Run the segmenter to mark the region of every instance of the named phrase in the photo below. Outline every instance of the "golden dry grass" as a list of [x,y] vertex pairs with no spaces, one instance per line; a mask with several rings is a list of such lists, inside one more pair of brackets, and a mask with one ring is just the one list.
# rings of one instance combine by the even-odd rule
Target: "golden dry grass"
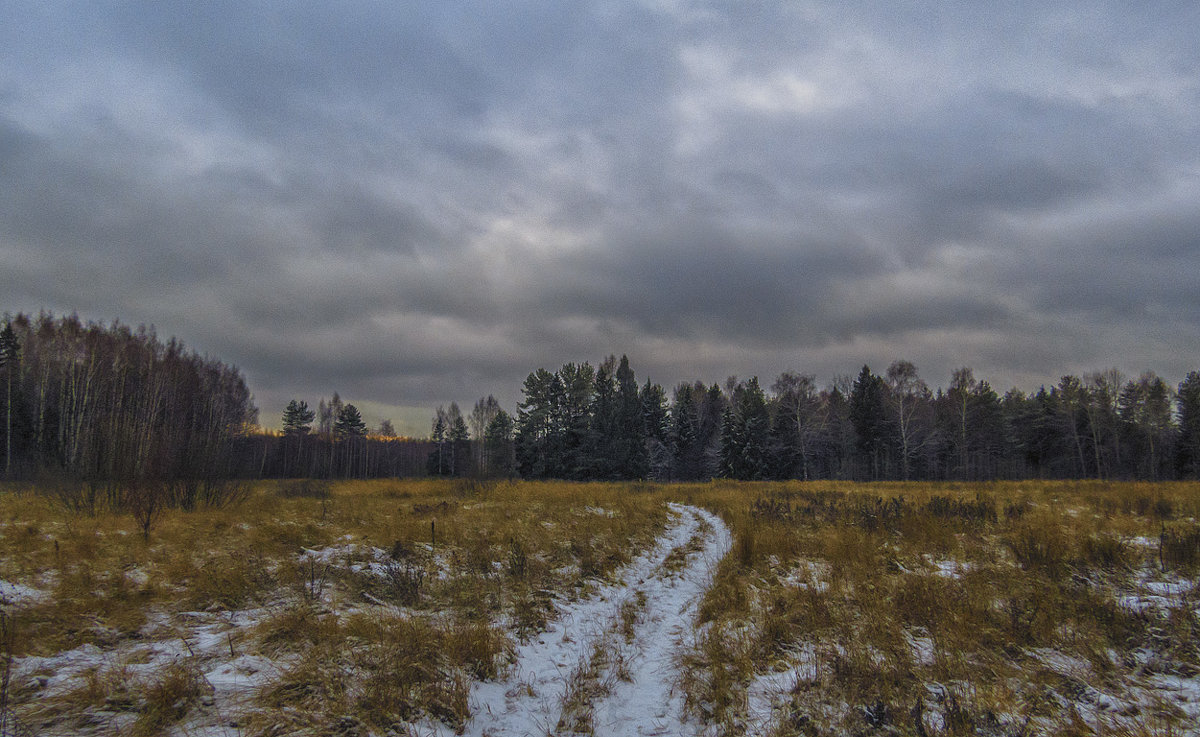
[[[1190,724],[1187,710],[1166,700],[1149,709],[1132,694],[1153,700],[1151,671],[1156,667],[1186,678],[1200,673],[1200,628],[1189,583],[1197,575],[1199,494],[1196,484],[1024,483],[979,484],[718,484],[679,490],[725,516],[737,539],[702,607],[700,634],[683,676],[692,709],[730,734],[738,734],[749,688],[756,678],[793,668],[774,734],[1003,734],[1058,732],[1151,723],[1164,735]],[[1147,581],[1179,581],[1181,595],[1161,607],[1130,604]],[[1072,704],[1094,711],[1100,693],[1116,697],[1113,712],[1083,721]]]
[[[667,517],[661,498],[611,484],[523,484],[417,480],[345,482],[297,490],[294,482],[263,482],[237,506],[164,511],[146,540],[131,516],[101,512],[90,517],[71,511],[29,488],[0,493],[0,579],[38,589],[43,595],[13,608],[16,661],[33,656],[52,658],[93,646],[107,665],[82,669],[69,684],[39,688],[26,681],[13,689],[15,710],[51,724],[101,724],[133,734],[149,734],[194,715],[196,699],[185,678],[199,671],[163,667],[155,678],[132,678],[113,659],[148,642],[187,642],[187,632],[226,626],[229,652],[274,658],[287,666],[261,693],[243,725],[251,735],[280,723],[322,731],[341,718],[381,732],[418,715],[456,725],[466,719],[466,691],[472,679],[494,677],[507,663],[514,640],[544,628],[555,597],[582,595],[595,581],[609,576],[660,533]],[[198,668],[212,666],[215,654],[197,652]],[[239,624],[238,613],[252,612],[252,624]]]
[[[775,734],[1026,734],[1093,730],[1102,716],[1110,733],[1168,734],[1187,726],[1185,708],[1147,689],[1154,677],[1200,674],[1200,627],[1195,614],[1198,592],[1181,586],[1175,599],[1142,606],[1148,584],[1193,581],[1200,570],[1200,494],[1196,485],[1080,482],[963,484],[735,483],[660,485],[381,480],[333,483],[263,482],[234,507],[164,511],[145,541],[129,515],[72,513],[35,490],[10,487],[0,494],[0,579],[42,591],[42,596],[11,606],[15,660],[85,651],[105,654],[97,663],[40,686],[49,670],[22,672],[10,690],[17,713],[81,731],[151,734],[204,716],[205,669],[237,655],[280,663],[238,720],[241,733],[386,731],[418,717],[462,725],[470,680],[494,677],[506,667],[515,642],[545,628],[556,597],[582,596],[648,545],[664,529],[667,500],[716,510],[732,529],[735,542],[705,598],[680,681],[693,714],[725,734],[739,734],[749,693],[764,675],[794,672],[776,704]],[[181,656],[159,661],[138,649],[169,642],[187,644]],[[190,652],[197,631],[222,633],[219,647]],[[1094,707],[1098,694],[1127,697],[1099,718]]]

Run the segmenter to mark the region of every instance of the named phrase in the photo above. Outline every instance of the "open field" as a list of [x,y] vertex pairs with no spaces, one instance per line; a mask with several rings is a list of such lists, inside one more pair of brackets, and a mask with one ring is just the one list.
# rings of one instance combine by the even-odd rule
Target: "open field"
[[5,617],[8,705],[32,734],[218,735],[821,734],[1200,734],[1200,491],[1195,484],[1012,483],[977,485],[716,482],[686,485],[380,481],[343,483],[269,482],[228,507],[162,512],[146,538],[129,515],[70,513],[51,498],[15,486],[0,496],[0,596]]

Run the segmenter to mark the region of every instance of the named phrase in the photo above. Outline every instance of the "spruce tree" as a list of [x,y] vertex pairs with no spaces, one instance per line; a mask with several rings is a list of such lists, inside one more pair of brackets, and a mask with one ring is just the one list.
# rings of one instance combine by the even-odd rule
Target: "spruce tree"
[[885,403],[886,385],[882,377],[874,375],[868,366],[864,365],[853,385],[849,399],[849,415],[856,434],[858,449],[870,459],[871,478],[879,479],[881,475],[883,459],[887,438],[887,411]]
[[690,385],[685,383],[678,386],[674,393],[674,400],[671,410],[671,443],[673,447],[672,478],[679,480],[695,480],[700,477],[703,451],[703,445],[699,438],[700,414],[695,394],[704,395],[703,385],[695,389]]
[[515,471],[515,459],[512,440],[514,428],[514,423],[511,416],[499,408],[485,429],[484,439],[486,472],[489,476],[511,477]]
[[745,480],[764,479],[768,473],[768,448],[770,436],[770,418],[765,395],[760,386],[756,376],[747,381],[737,383],[733,390],[730,403],[724,415],[721,440],[722,473],[727,477]]
[[652,384],[648,378],[641,391],[640,398],[643,421],[643,429],[647,474],[650,478],[661,481],[670,480],[673,453],[670,444],[670,434],[671,426],[665,392],[660,385]]
[[633,371],[630,366],[627,356],[622,355],[615,376],[617,390],[612,442],[614,453],[614,471],[617,477],[625,479],[643,478],[646,474],[648,465],[645,443],[645,424],[640,393]]
[[1178,399],[1180,434],[1178,464],[1178,470],[1181,476],[1195,479],[1200,477],[1200,372],[1191,371],[1178,387]]
[[593,478],[607,480],[616,479],[618,463],[615,441],[617,433],[617,385],[613,374],[615,358],[611,356],[598,366],[595,373],[593,397],[591,402],[589,437],[585,454],[587,458],[587,474]]

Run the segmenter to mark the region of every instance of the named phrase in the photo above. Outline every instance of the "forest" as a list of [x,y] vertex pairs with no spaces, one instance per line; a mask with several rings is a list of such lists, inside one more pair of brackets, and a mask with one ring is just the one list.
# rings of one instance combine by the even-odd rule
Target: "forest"
[[70,503],[90,507],[99,503],[127,507],[143,485],[166,490],[171,505],[184,506],[236,492],[235,480],[280,477],[346,478],[406,476],[423,473],[429,446],[426,442],[370,435],[353,405],[343,405],[336,395],[328,411],[322,405],[322,423],[311,437],[290,426],[283,434],[264,432],[258,425],[258,412],[243,374],[235,367],[198,354],[173,337],[163,342],[151,328],[81,321],[77,316],[59,317],[44,313],[34,317],[18,313],[0,331],[0,400],[3,404],[4,479],[30,479],[67,490]]
[[896,360],[880,375],[863,365],[858,375],[819,389],[812,375],[782,372],[766,391],[756,377],[707,386],[701,382],[679,384],[669,402],[661,385],[638,384],[625,356],[598,364],[567,364],[555,373],[540,368],[526,378],[509,449],[502,431],[509,419],[498,412],[483,441],[489,472],[514,470],[524,478],[687,481],[720,477],[744,480],[788,479],[909,480],[980,480],[1046,478],[1165,480],[1196,477],[1200,462],[1200,373],[1192,372],[1174,389],[1152,372],[1127,380],[1114,370],[1080,376],[1064,375],[1056,385],[1028,394],[1014,388],[1002,395],[966,367],[955,371],[948,389],[931,390],[910,361]]
[[506,412],[492,395],[480,400],[466,417],[455,403],[437,409],[428,439],[397,438],[388,421],[371,431],[356,407],[335,395],[314,408],[294,399],[282,415],[283,432],[264,432],[243,374],[234,367],[189,350],[175,338],[163,342],[152,329],[94,323],[44,314],[35,317],[19,314],[5,322],[0,341],[5,478],[62,479],[81,496],[74,503],[89,505],[150,483],[168,488],[173,502],[185,507],[226,491],[233,480],[260,478],[374,478],[418,475],[547,479],[689,481],[711,479],[981,480],[1043,478],[1162,480],[1196,478],[1200,472],[1200,373],[1193,371],[1175,388],[1152,372],[1130,379],[1113,370],[1063,378],[1030,394],[1013,388],[1002,395],[968,368],[956,369],[947,388],[931,389],[910,361],[895,360],[879,375],[868,367],[821,388],[812,375],[784,371],[765,389],[757,377],[727,379],[723,385],[684,381],[668,392],[648,381],[639,385],[627,356],[533,371],[525,380],[515,414]]

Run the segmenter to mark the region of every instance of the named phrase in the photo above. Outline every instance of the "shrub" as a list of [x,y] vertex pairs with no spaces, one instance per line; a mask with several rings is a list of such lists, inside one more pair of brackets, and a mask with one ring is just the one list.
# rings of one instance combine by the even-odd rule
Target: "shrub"
[[155,735],[163,733],[166,727],[181,720],[198,700],[212,688],[195,665],[187,660],[177,660],[164,668],[153,681],[143,687],[139,715],[132,730],[135,735]]

